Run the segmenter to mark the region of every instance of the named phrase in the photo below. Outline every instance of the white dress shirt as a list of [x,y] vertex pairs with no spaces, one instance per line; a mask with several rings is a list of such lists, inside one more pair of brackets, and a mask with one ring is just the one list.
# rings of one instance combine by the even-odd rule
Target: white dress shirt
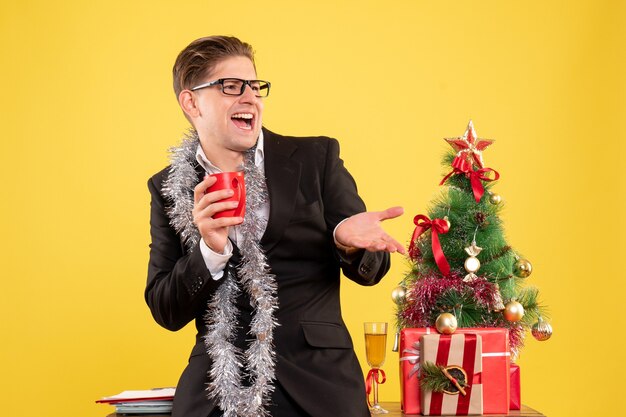
[[[223,275],[224,269],[229,260],[232,255],[233,247],[231,241],[228,240],[222,254],[217,253],[208,247],[202,238],[200,241],[200,248],[204,261],[214,280],[220,279]],[[196,160],[208,175],[223,172],[210,161],[209,161],[200,145],[198,145],[196,152]],[[261,131],[257,143],[257,147],[255,153],[255,164],[264,174],[264,150],[263,131]],[[241,242],[242,238],[239,226],[231,226],[229,229],[229,238],[236,243]],[[267,221],[269,218],[269,201],[267,201],[254,213],[258,217],[263,218]]]

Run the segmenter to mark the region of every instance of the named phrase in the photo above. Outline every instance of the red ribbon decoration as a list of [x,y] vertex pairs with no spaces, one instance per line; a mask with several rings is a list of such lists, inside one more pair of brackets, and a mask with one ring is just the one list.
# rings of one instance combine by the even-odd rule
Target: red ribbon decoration
[[[383,370],[376,368],[372,368],[368,373],[366,379],[366,387],[367,401],[369,406],[372,406],[369,399],[372,388],[374,381],[378,384],[384,384],[386,381],[386,376]],[[382,380],[379,379],[382,377]]]
[[450,266],[441,247],[438,235],[440,233],[447,233],[449,230],[449,225],[447,221],[443,219],[433,219],[432,221],[425,215],[420,214],[414,217],[414,223],[416,226],[410,244],[409,253],[415,253],[415,243],[418,237],[431,227],[432,247],[433,253],[437,266],[444,276],[449,276],[450,272]]
[[[440,185],[443,185],[448,178],[456,174],[464,174],[471,179],[470,180],[475,200],[478,204],[484,193],[484,188],[481,181],[486,181],[490,182],[499,179],[499,173],[491,168],[481,168],[475,171],[473,169],[471,164],[465,159],[457,157],[453,161],[452,166],[454,169],[441,180]],[[487,174],[489,172],[494,172],[494,178],[490,178]]]
[[[466,372],[469,381],[471,377],[474,381],[474,368],[476,357],[477,338],[475,334],[464,334],[463,359],[462,367]],[[445,366],[449,365],[449,356],[451,349],[451,336],[447,335],[441,335],[438,344],[436,360],[437,365]],[[469,385],[464,388],[466,392],[466,396],[459,396],[455,415],[468,415],[471,398],[472,385]],[[433,392],[431,396],[430,415],[442,415],[444,392]]]
[[[463,355],[463,361],[462,368],[466,371],[468,382],[469,382],[471,374],[473,381],[474,369],[476,360],[477,338],[477,334],[465,334],[465,343]],[[457,413],[460,415],[468,415],[471,400],[471,396],[473,385],[468,385],[465,389],[467,395],[463,398],[459,398],[459,402],[457,405]]]

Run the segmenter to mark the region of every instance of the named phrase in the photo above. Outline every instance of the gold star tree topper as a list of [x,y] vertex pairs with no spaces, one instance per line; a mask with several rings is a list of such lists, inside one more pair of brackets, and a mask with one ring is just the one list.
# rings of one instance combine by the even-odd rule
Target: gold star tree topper
[[494,140],[478,138],[471,119],[463,136],[454,138],[444,138],[454,149],[457,153],[457,158],[464,159],[471,165],[476,165],[479,169],[484,168],[484,164],[481,152],[494,142]]

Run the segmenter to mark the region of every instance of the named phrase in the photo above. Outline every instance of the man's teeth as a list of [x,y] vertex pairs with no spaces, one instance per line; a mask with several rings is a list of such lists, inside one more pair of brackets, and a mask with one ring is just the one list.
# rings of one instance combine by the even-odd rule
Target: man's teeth
[[237,113],[232,116],[232,118],[250,119],[254,118],[252,114],[244,113]]
[[245,124],[243,125],[239,125],[239,128],[247,130],[251,130],[252,128],[253,114],[247,113],[236,113],[231,116],[231,119],[239,119],[243,120]]

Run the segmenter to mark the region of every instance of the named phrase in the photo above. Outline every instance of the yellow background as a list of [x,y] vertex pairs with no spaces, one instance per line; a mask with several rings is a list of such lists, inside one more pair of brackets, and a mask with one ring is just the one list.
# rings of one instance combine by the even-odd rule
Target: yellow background
[[[97,398],[124,390],[174,385],[186,362],[193,338],[192,325],[177,334],[161,329],[153,321],[143,300],[149,239],[147,178],[166,164],[166,148],[177,143],[186,126],[171,89],[170,70],[177,53],[192,40],[208,34],[234,34],[256,47],[259,77],[273,81],[272,94],[266,102],[265,125],[281,134],[334,136],[341,140],[342,154],[370,210],[401,204],[408,213],[385,227],[405,243],[413,230],[412,220],[437,195],[442,174],[439,157],[448,149],[442,138],[461,135],[471,117],[480,136],[498,140],[484,155],[488,165],[500,171],[501,179],[495,190],[506,200],[504,219],[509,242],[532,261],[535,270],[527,282],[538,286],[553,315],[554,337],[542,344],[529,337],[521,356],[523,401],[550,416],[603,415],[623,407],[616,397],[623,386],[625,204],[624,153],[626,7],[622,1],[322,1],[312,2],[106,1],[3,1],[0,7],[0,48],[2,52],[0,126],[1,231],[0,342],[0,413],[7,416],[105,416],[111,407],[93,404]],[[362,321],[393,320],[394,307],[389,295],[407,269],[402,257],[394,255],[395,264],[386,279],[376,288],[360,288],[347,281],[343,287],[344,314],[363,364]],[[379,390],[384,401],[399,401],[397,356],[388,345],[388,382]]]

